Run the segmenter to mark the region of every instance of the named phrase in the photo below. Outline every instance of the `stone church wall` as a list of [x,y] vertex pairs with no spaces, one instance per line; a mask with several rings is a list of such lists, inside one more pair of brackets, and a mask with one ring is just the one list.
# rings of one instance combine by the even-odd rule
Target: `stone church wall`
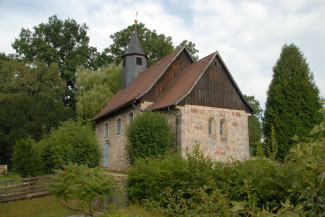
[[[218,108],[190,105],[186,105],[179,108],[182,112],[181,132],[182,136],[181,152],[184,157],[187,148],[191,152],[195,144],[200,144],[200,148],[203,152],[205,156],[209,157],[213,160],[219,160],[223,161],[249,158],[249,148],[248,125],[248,117],[250,114],[240,110],[234,110]],[[220,128],[220,122],[223,122],[223,135],[221,135]],[[211,131],[209,134],[209,120],[212,122],[211,127]]]
[[[127,143],[126,132],[127,126],[129,122],[129,113],[133,113],[134,117],[141,112],[133,107],[128,109],[113,116],[102,120],[97,122],[95,131],[96,133],[96,138],[100,145],[103,151],[104,146],[108,141],[107,169],[119,171],[125,171],[128,165],[124,148]],[[121,133],[117,136],[117,119],[121,117]],[[108,136],[109,137],[105,138],[105,132],[104,134],[105,123],[108,123],[109,128],[108,132]],[[102,166],[102,161],[101,164]]]
[[[178,148],[184,157],[187,149],[191,152],[195,144],[199,144],[201,149],[206,157],[209,157],[213,160],[219,160],[224,161],[242,159],[249,157],[248,117],[250,115],[244,111],[190,105],[177,106],[172,112],[182,114],[181,119],[176,128],[176,116],[167,111],[163,112],[166,116],[175,136],[175,145],[177,139]],[[124,148],[127,143],[126,133],[127,125],[129,122],[129,114],[133,112],[134,116],[142,112],[132,107],[116,115],[100,121],[96,123],[96,137],[102,148],[108,140],[108,169],[120,171],[125,171],[128,165]],[[117,135],[117,119],[121,117],[121,134]],[[105,123],[109,123],[109,134],[106,139],[104,135],[104,129]],[[152,103],[145,102],[140,105],[143,110]],[[220,122],[223,122],[223,135],[220,135]],[[211,130],[214,131],[209,133],[209,120],[212,120]]]

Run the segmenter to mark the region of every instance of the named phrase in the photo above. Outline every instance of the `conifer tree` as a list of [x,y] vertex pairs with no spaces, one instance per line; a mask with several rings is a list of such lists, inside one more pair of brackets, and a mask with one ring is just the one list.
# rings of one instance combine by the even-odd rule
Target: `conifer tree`
[[319,123],[321,119],[320,115],[316,112],[321,108],[319,93],[319,90],[315,84],[312,72],[310,72],[309,66],[305,58],[299,48],[293,44],[288,45],[283,45],[280,57],[273,69],[273,77],[267,93],[267,98],[264,117],[264,133],[268,141],[271,139],[271,125],[273,124],[276,134],[276,140],[278,143],[277,159],[283,159],[294,144],[292,138],[296,135],[300,137],[307,136],[314,125]]

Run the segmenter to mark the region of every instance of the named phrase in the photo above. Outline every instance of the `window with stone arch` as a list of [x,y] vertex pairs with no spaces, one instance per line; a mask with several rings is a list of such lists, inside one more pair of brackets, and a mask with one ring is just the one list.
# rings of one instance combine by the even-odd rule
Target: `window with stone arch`
[[225,119],[221,119],[220,122],[220,136],[222,137],[226,137],[227,135],[227,123]]
[[134,113],[132,112],[128,114],[128,123],[132,123],[131,122],[134,118]]
[[116,121],[116,134],[119,135],[121,134],[122,128],[121,130],[122,126],[122,122],[121,124],[122,121],[121,118],[118,118]]
[[214,137],[216,136],[216,123],[214,118],[210,118],[208,122],[208,132],[209,136]]
[[108,138],[109,134],[109,124],[107,121],[104,125],[104,138]]

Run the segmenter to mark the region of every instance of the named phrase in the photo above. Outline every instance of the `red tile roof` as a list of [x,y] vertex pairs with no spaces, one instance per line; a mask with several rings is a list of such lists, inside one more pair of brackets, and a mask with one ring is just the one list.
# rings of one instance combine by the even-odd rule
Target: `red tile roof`
[[151,106],[150,105],[150,109],[157,109],[169,106],[170,105],[175,105],[182,100],[185,96],[189,94],[194,87],[197,82],[203,74],[208,66],[209,66],[211,62],[217,54],[217,52],[214,52],[206,57],[186,67],[181,73],[175,81],[170,87],[163,95],[160,99]]
[[177,50],[176,50],[139,74],[137,78],[127,87],[125,89],[121,89],[108,103],[100,113],[95,117],[91,120],[97,120],[115,111],[128,104],[134,102],[132,101],[137,100],[147,93],[157,81],[164,73],[176,58],[186,47],[183,47]]

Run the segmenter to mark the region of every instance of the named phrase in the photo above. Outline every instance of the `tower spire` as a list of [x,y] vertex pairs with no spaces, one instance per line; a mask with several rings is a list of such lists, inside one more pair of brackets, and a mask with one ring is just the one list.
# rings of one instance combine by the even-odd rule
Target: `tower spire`
[[123,60],[123,64],[122,85],[122,89],[124,89],[137,77],[140,72],[144,71],[147,67],[147,61],[148,57],[145,54],[141,43],[137,33],[137,24],[138,20],[137,18],[138,12],[136,12],[136,17],[134,21],[135,23],[135,31],[134,31],[125,53],[122,58]]
[[135,32],[137,30],[137,26],[138,18],[137,20],[138,11],[136,11],[136,17],[134,21],[135,23]]

